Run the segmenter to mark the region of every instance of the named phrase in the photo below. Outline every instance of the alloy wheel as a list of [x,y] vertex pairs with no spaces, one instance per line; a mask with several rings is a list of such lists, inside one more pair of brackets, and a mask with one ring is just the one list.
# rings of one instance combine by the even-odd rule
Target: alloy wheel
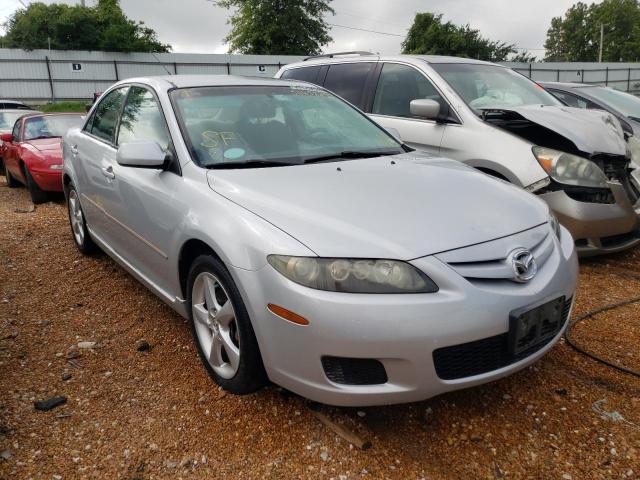
[[208,272],[202,272],[196,278],[193,284],[192,295],[192,313],[196,334],[202,351],[211,368],[221,377],[227,379],[233,378],[238,370],[240,362],[240,345],[236,315],[232,302],[224,286],[216,276]]
[[77,193],[75,189],[72,189],[69,194],[69,211],[72,230],[76,242],[79,246],[83,245],[85,233],[84,228],[84,220],[82,211]]

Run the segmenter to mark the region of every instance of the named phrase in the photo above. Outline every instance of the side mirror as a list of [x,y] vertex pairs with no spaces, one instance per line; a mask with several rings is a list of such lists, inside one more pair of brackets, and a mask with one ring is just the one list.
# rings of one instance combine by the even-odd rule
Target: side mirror
[[398,142],[403,143],[401,136],[399,132],[396,128],[390,127],[385,127],[385,130],[398,141]]
[[415,99],[410,102],[410,113],[415,116],[424,118],[432,120],[438,120],[440,113],[440,105],[437,101],[430,99]]
[[167,154],[160,146],[157,142],[151,141],[144,141],[140,142],[130,142],[121,144],[118,149],[116,156],[116,160],[119,165],[142,168],[152,168],[159,169],[164,166],[167,158]]
[[10,133],[0,134],[0,141],[3,142],[12,142],[13,140],[13,135]]

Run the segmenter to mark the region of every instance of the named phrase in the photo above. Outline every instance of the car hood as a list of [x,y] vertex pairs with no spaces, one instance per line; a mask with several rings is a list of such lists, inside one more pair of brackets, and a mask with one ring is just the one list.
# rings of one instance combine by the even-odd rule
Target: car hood
[[[527,105],[518,107],[509,107],[501,110],[513,112],[533,123],[550,130],[572,142],[579,151],[589,154],[602,153],[625,156],[626,152],[626,146],[622,128],[615,116],[607,112],[599,110],[591,110],[562,106]],[[514,133],[518,134],[517,130],[510,130]]]
[[263,218],[298,240],[321,257],[389,258],[407,260],[504,237],[539,225],[548,220],[548,207],[539,199],[503,181],[494,179],[455,161],[413,153],[395,156],[298,166],[226,170],[209,170],[208,183],[214,191]]
[[25,141],[25,143],[30,145],[35,149],[42,152],[46,152],[50,154],[54,154],[56,152],[60,152],[60,155],[62,150],[61,143],[61,138],[47,138],[43,139],[38,139]]

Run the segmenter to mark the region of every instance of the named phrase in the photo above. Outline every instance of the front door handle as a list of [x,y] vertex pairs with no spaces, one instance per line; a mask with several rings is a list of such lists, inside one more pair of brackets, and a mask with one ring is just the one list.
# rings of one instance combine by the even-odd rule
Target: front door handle
[[113,171],[113,167],[111,166],[109,166],[101,169],[104,176],[111,180],[115,179],[115,175]]
[[72,154],[74,156],[78,154],[78,149],[77,145],[73,145],[69,147]]

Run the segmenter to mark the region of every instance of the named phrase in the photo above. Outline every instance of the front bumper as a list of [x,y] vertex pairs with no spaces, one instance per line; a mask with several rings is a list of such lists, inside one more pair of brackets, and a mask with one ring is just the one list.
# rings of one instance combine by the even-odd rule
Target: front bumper
[[[267,373],[272,381],[307,398],[324,403],[343,406],[361,406],[399,403],[423,400],[448,391],[469,387],[504,377],[531,364],[547,352],[559,338],[564,328],[545,346],[529,356],[503,368],[464,378],[445,380],[438,377],[434,364],[434,350],[500,335],[509,331],[509,312],[552,298],[564,296],[568,299],[574,297],[577,281],[578,267],[572,238],[564,228],[561,242],[555,241],[557,247],[532,281],[527,284],[516,284],[507,280],[485,284],[469,282],[446,264],[431,256],[412,261],[414,265],[427,273],[440,287],[439,292],[431,294],[382,295],[348,294],[314,290],[300,286],[286,279],[268,265],[257,271],[231,269],[244,299],[254,327]],[[334,383],[326,376],[321,359],[326,356],[377,360],[383,364],[388,378],[386,383],[374,385],[349,385]],[[286,321],[267,310],[267,303],[277,304],[307,318],[311,323],[307,326],[300,326]]]
[[580,257],[585,257],[622,251],[640,244],[640,200],[636,205],[632,205],[623,187],[618,183],[610,183],[609,185],[616,201],[614,204],[603,204],[580,202],[571,198],[563,191],[556,191],[540,194],[540,198],[546,201],[561,223],[570,231],[576,242],[576,248]]
[[62,176],[63,170],[42,169],[30,169],[30,172],[35,182],[42,190],[52,192],[62,192],[63,190]]

